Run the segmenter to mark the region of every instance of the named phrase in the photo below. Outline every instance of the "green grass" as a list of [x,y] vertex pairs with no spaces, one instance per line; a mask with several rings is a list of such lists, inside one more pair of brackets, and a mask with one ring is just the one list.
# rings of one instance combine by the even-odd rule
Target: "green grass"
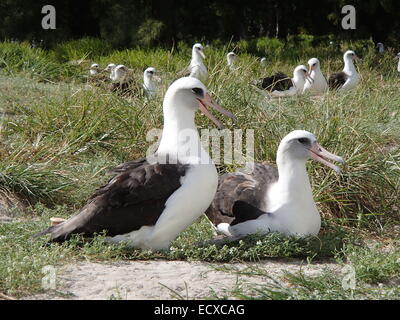
[[[0,188],[2,192],[14,195],[28,204],[27,210],[16,214],[18,221],[0,225],[0,291],[17,297],[40,291],[41,268],[46,265],[58,265],[86,259],[95,261],[148,259],[191,260],[218,262],[258,261],[267,258],[290,257],[309,261],[335,259],[341,264],[352,262],[356,270],[360,286],[352,293],[342,289],[340,279],[329,273],[314,277],[298,274],[286,276],[289,287],[262,288],[255,292],[237,292],[237,297],[282,299],[333,298],[389,298],[398,297],[398,290],[391,293],[393,281],[398,281],[398,242],[393,242],[393,254],[385,254],[382,248],[368,248],[365,239],[373,238],[387,242],[398,236],[400,187],[400,81],[390,51],[378,62],[370,49],[362,52],[363,61],[357,65],[363,78],[360,87],[346,94],[330,93],[321,98],[303,96],[277,100],[264,100],[248,84],[256,77],[278,71],[290,73],[296,64],[305,64],[313,55],[320,58],[324,74],[342,69],[341,53],[332,54],[325,46],[296,48],[272,42],[217,44],[206,48],[207,64],[211,76],[206,85],[217,101],[239,118],[236,123],[222,119],[229,129],[255,129],[255,157],[257,161],[275,161],[277,147],[281,138],[293,129],[304,129],[313,132],[325,148],[345,158],[347,163],[340,176],[316,163],[309,162],[308,167],[315,198],[323,218],[323,228],[318,238],[296,239],[273,234],[266,237],[253,236],[242,241],[221,246],[201,243],[213,236],[212,228],[204,218],[195,223],[176,240],[169,252],[151,252],[111,246],[103,243],[101,236],[83,244],[78,237],[62,245],[45,245],[45,239],[33,242],[30,236],[46,227],[50,216],[68,217],[79,209],[94,190],[108,180],[107,169],[124,161],[143,156],[151,143],[144,139],[151,128],[162,128],[162,95],[181,69],[189,63],[190,47],[181,43],[174,49],[136,49],[114,50],[91,38],[58,45],[51,51],[30,48],[27,44],[0,43]],[[155,66],[163,79],[161,94],[150,102],[140,97],[126,99],[86,84],[87,68],[94,61],[105,67],[110,62],[126,64],[135,70],[135,78],[140,79],[144,66]],[[239,52],[238,71],[231,74],[226,66],[225,54],[234,48]],[[276,50],[268,55],[269,64],[266,70],[261,70],[254,52],[260,53],[267,48]],[[205,117],[196,117],[200,129],[212,126]],[[235,170],[236,165],[220,165],[220,172]],[[278,52],[284,53],[284,59],[278,59]],[[354,43],[355,48],[361,50],[361,43]],[[378,283],[383,283],[384,288],[376,287]]]

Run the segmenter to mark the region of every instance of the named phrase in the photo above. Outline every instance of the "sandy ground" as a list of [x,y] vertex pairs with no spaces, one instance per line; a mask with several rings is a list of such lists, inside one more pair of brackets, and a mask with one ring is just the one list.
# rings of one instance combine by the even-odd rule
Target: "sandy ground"
[[[56,289],[60,294],[51,293],[28,296],[23,299],[76,299],[80,300],[105,299],[140,299],[144,300],[151,299],[201,299],[218,297],[227,299],[232,298],[231,291],[238,287],[255,287],[265,284],[270,284],[276,281],[282,283],[282,276],[285,271],[292,272],[301,271],[309,275],[315,275],[327,268],[334,270],[338,268],[334,263],[312,264],[306,264],[300,261],[275,261],[270,260],[259,263],[243,264],[211,264],[199,262],[169,261],[136,261],[112,263],[92,263],[88,262],[65,266],[57,271]],[[244,271],[248,268],[260,268],[267,271],[268,276],[254,276],[240,275],[238,271]],[[217,269],[228,268],[223,271]]]

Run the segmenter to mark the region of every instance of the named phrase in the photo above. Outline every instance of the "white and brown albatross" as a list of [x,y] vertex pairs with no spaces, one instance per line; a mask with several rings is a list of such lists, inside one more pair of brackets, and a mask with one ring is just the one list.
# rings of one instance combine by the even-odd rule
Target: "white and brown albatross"
[[400,51],[396,56],[396,57],[399,61],[398,60],[397,71],[400,72]]
[[236,68],[235,63],[235,59],[236,61],[237,55],[233,52],[229,52],[226,57],[227,58],[227,62],[228,68],[232,71],[234,71]]
[[130,246],[147,249],[167,249],[172,241],[186,228],[204,213],[214,198],[218,183],[218,176],[215,165],[207,153],[201,146],[199,135],[195,123],[195,113],[199,109],[221,128],[221,123],[212,116],[207,107],[211,107],[228,116],[234,118],[232,114],[222,108],[211,99],[205,86],[196,78],[186,77],[177,80],[170,86],[165,95],[163,104],[164,126],[159,146],[155,154],[147,159],[142,159],[125,163],[113,169],[115,176],[104,186],[95,192],[78,214],[63,222],[47,229],[37,235],[39,236],[50,233],[50,241],[63,242],[73,234],[88,236],[105,231],[109,241],[114,243],[125,242]]
[[162,81],[161,80],[156,74],[156,69],[153,67],[149,67],[144,70],[143,77],[143,87],[144,91],[147,96],[147,97],[152,98],[156,96],[157,92],[157,83]]
[[344,68],[342,72],[334,73],[330,76],[328,80],[329,88],[335,90],[343,91],[347,91],[352,89],[356,87],[359,82],[360,78],[353,61],[360,59],[356,55],[354,51],[349,50],[344,53],[343,59],[344,61]]
[[285,74],[281,72],[276,73],[272,76],[260,79],[252,83],[259,88],[268,91],[273,96],[279,97],[288,96],[294,95],[298,93],[302,93],[306,80],[310,81],[307,69],[304,65],[299,65],[294,69],[293,74],[293,78],[291,79]]
[[215,198],[206,213],[210,220],[216,225],[218,230],[228,236],[239,237],[255,233],[281,232],[287,235],[295,235],[299,236],[316,235],[320,231],[321,218],[313,198],[311,187],[306,169],[306,161],[310,158],[318,161],[339,172],[339,168],[326,159],[338,161],[344,163],[342,158],[330,153],[319,145],[314,134],[303,130],[295,130],[283,138],[278,148],[277,157],[277,168],[261,163],[256,163],[253,172],[249,174],[238,172],[225,174],[220,177],[218,189]]

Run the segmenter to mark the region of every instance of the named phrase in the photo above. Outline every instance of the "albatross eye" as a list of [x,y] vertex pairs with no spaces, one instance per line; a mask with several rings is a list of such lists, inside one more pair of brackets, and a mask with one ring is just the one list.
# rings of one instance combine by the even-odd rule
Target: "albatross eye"
[[303,144],[310,144],[310,140],[307,138],[299,138],[298,141]]
[[200,88],[199,88],[195,87],[197,88],[192,88],[191,90],[195,95],[203,97],[204,95],[204,93],[202,89]]

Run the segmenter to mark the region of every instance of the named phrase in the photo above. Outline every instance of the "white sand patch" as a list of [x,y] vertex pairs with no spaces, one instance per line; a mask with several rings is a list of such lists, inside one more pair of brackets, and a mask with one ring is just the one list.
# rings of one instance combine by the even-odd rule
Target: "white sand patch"
[[[88,262],[65,266],[57,271],[57,291],[65,294],[57,295],[53,293],[25,297],[25,299],[77,299],[81,300],[104,299],[176,299],[180,298],[189,299],[196,299],[213,298],[215,293],[221,298],[232,298],[229,293],[239,286],[243,288],[252,287],[278,282],[282,283],[282,276],[285,271],[292,272],[303,271],[306,275],[320,274],[325,268],[337,269],[337,265],[332,263],[314,264],[309,264],[299,261],[273,261],[269,260],[257,263],[214,264],[199,262],[171,261],[135,261],[111,263],[94,263]],[[260,268],[267,272],[268,276],[240,275],[238,271],[244,271],[248,268]],[[227,268],[231,271],[221,271],[220,268]]]

